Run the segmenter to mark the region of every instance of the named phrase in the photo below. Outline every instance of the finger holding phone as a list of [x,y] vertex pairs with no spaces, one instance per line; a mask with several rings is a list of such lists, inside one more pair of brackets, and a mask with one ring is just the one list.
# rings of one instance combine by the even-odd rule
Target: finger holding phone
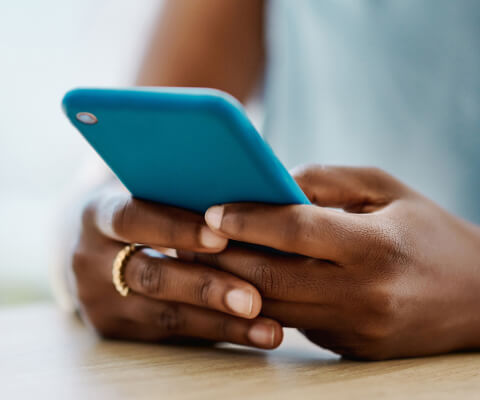
[[[261,202],[287,204],[307,204],[309,200],[260,136],[237,101],[232,96],[217,90],[193,88],[77,89],[66,94],[63,103],[65,113],[72,123],[115,173],[127,190],[120,193],[104,191],[84,208],[82,233],[75,252],[73,268],[80,303],[93,326],[105,336],[149,340],[172,336],[197,337],[269,348],[277,347],[282,341],[281,325],[270,319],[241,320],[255,318],[261,310],[261,297],[254,286],[230,274],[184,260],[176,260],[157,253],[165,248],[191,252],[220,252],[226,247],[227,239],[213,232],[203,220],[202,214],[211,204],[246,199]],[[113,289],[122,280],[120,275],[125,276],[118,292],[132,292],[124,300]],[[146,325],[145,333],[140,333],[136,327],[139,322]],[[95,275],[99,268],[102,272],[100,281]],[[123,319],[134,326],[130,331]],[[218,312],[202,310],[198,307],[214,309]],[[90,282],[106,285],[100,288]],[[138,251],[136,244],[145,247]],[[223,314],[233,314],[237,319]]]
[[[159,341],[194,338],[212,341],[225,341],[263,348],[274,348],[282,341],[282,330],[278,323],[268,318],[258,317],[261,306],[260,294],[254,286],[228,273],[194,263],[165,256],[160,251],[173,248],[206,253],[220,252],[228,244],[226,239],[213,233],[207,226],[200,215],[176,208],[134,199],[128,192],[108,187],[92,197],[83,210],[81,231],[73,253],[71,276],[82,315],[101,335],[108,338],[149,341]],[[124,278],[130,292],[125,298],[119,294],[112,283],[112,259],[130,243],[141,243],[146,245],[131,254],[125,266]]]
[[[69,236],[61,249],[71,254],[71,242],[75,242],[73,263],[60,262],[59,272],[70,271],[74,288],[78,289],[77,305],[93,326],[105,336],[142,340],[164,340],[174,337],[204,337],[217,341],[228,341],[266,348],[276,347],[283,338],[279,323],[256,317],[261,304],[258,293],[252,285],[212,268],[164,257],[157,250],[165,251],[164,247],[202,251],[219,251],[221,247],[205,246],[205,240],[210,235],[210,244],[218,239],[208,231],[201,215],[177,209],[192,206],[200,211],[209,206],[209,194],[215,195],[222,191],[223,183],[231,181],[242,195],[246,189],[234,181],[242,177],[229,174],[222,161],[230,162],[230,168],[239,173],[238,160],[226,153],[214,162],[199,163],[221,140],[221,136],[212,142],[202,139],[202,132],[210,132],[211,125],[205,122],[204,110],[190,104],[188,111],[180,108],[174,116],[164,112],[179,102],[164,102],[166,109],[153,103],[157,86],[196,86],[223,89],[245,104],[261,79],[264,63],[263,28],[263,1],[226,2],[222,0],[205,0],[201,2],[172,1],[166,1],[157,17],[135,85],[151,88],[141,100],[137,99],[135,91],[107,91],[110,96],[87,96],[97,107],[89,101],[72,104],[70,118],[130,191],[120,192],[109,183],[86,205],[82,205],[83,213],[81,230],[73,229],[74,221],[65,224],[65,236]],[[148,246],[136,250],[123,265],[126,281],[131,288],[126,298],[117,293],[112,282],[112,263],[127,246],[142,242]],[[252,293],[252,302],[247,299],[231,289],[246,289]],[[223,120],[212,116],[211,111],[206,118],[215,122],[215,133]],[[225,172],[222,183],[214,184],[219,171]],[[66,215],[76,214],[76,209],[69,203]],[[228,306],[227,293],[234,293],[229,298],[239,307]],[[168,142],[165,126],[169,126],[172,143]],[[222,39],[212,46],[212,38]],[[193,114],[198,118],[193,120],[186,114]]]
[[435,354],[458,350],[479,348],[480,320],[478,316],[480,277],[480,228],[453,216],[384,172],[374,168],[323,167],[313,166],[296,171],[296,180],[315,205],[299,205],[279,206],[251,204],[228,204],[212,207],[205,213],[205,220],[213,231],[229,239],[267,246],[287,253],[267,252],[234,245],[222,253],[211,255],[197,255],[195,259],[236,275],[255,285],[263,296],[262,315],[278,320],[284,325],[299,328],[313,342],[349,357],[367,359],[381,359]]
[[[80,286],[87,289],[78,295],[95,326],[106,336],[152,340],[167,336],[192,336],[272,348],[283,340],[279,323],[300,328],[316,343],[350,357],[374,359],[432,354],[480,346],[476,338],[480,329],[477,316],[480,236],[478,227],[458,219],[382,171],[370,168],[310,167],[296,172],[296,183],[246,117],[239,103],[224,93],[206,89],[166,88],[125,90],[85,89],[68,93],[63,103],[68,117],[131,192],[112,198],[105,194],[84,209],[84,232],[73,268]],[[106,271],[101,279],[106,291],[88,285],[97,278],[93,272],[117,259],[126,245],[142,244],[149,248],[136,252],[126,264],[124,273],[127,287],[140,296],[119,297]],[[165,258],[154,252],[167,247],[185,251],[182,255],[203,252],[193,260]],[[223,251],[229,239],[270,247],[290,254],[281,254],[235,246]],[[147,326],[145,337],[117,322],[123,320]],[[77,117],[79,112],[92,112],[98,122],[89,125]],[[104,304],[106,292],[116,296]],[[265,319],[247,321],[260,313]],[[205,222],[199,213],[216,204],[205,213]],[[160,322],[160,329],[154,329],[154,321]],[[251,295],[242,297],[242,288]]]

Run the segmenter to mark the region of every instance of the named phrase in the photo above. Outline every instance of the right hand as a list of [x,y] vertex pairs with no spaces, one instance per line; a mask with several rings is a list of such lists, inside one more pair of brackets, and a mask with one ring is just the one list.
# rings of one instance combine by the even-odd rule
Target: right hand
[[[249,283],[230,274],[207,266],[166,256],[159,252],[166,248],[207,253],[219,253],[227,246],[227,240],[213,233],[204,222],[203,216],[180,209],[135,199],[123,191],[105,189],[88,202],[83,211],[81,231],[74,251],[71,271],[81,314],[104,337],[130,340],[153,341],[182,338],[195,338],[213,341],[223,341],[269,349],[276,347],[281,343],[283,334],[279,323],[270,319],[258,317],[261,307],[261,298],[257,289]],[[115,289],[112,283],[112,263],[118,252],[128,243],[140,243],[148,246],[133,254],[127,262],[124,272],[126,282],[130,289],[128,297],[122,297]]]

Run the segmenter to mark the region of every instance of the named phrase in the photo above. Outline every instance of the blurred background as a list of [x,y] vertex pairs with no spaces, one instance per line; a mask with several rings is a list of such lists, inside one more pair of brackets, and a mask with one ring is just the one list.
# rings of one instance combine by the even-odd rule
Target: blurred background
[[0,111],[0,248],[3,256],[0,265],[0,306],[51,297],[48,281],[48,272],[55,248],[54,237],[58,217],[57,212],[74,175],[92,152],[62,114],[60,105],[63,94],[74,86],[126,86],[132,83],[154,18],[162,2],[158,0],[100,0],[48,0],[40,2],[28,0],[0,1]]

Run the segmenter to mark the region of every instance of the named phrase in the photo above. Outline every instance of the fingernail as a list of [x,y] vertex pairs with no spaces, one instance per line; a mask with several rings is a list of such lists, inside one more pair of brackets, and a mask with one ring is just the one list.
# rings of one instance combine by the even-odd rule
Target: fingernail
[[205,219],[208,225],[215,229],[220,229],[224,211],[224,207],[222,206],[213,206],[208,209],[205,214]]
[[227,305],[231,310],[235,312],[246,316],[250,316],[252,311],[253,302],[253,298],[252,293],[246,290],[238,289],[233,289],[226,294],[225,301]]
[[200,241],[203,246],[209,248],[221,248],[225,246],[227,241],[228,240],[224,238],[217,235],[213,232],[207,227],[202,227],[200,234]]
[[269,348],[274,347],[275,339],[275,331],[274,327],[268,324],[262,323],[258,323],[253,325],[248,332],[248,337],[252,342],[254,344],[260,347],[265,347]]

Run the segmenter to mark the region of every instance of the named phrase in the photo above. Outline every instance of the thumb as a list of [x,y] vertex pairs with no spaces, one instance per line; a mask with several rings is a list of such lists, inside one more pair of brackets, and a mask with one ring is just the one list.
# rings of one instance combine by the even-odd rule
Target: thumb
[[385,172],[377,168],[365,167],[347,167],[312,165],[298,167],[291,171],[293,177],[313,204],[325,207],[341,208],[348,212],[365,213],[372,212],[384,207],[408,190],[403,184]]

